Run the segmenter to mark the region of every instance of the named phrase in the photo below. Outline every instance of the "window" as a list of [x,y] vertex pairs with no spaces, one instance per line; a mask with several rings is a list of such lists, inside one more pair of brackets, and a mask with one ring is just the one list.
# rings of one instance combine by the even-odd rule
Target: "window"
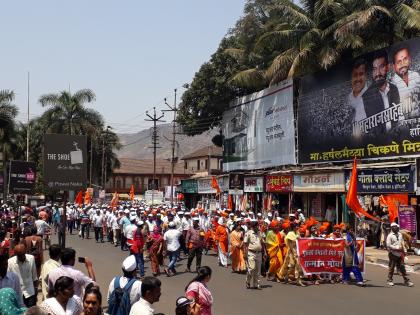
[[205,162],[205,170],[208,170],[208,159],[206,159]]
[[200,170],[200,160],[197,160],[197,170]]
[[188,162],[186,161],[184,161],[184,169],[188,169]]

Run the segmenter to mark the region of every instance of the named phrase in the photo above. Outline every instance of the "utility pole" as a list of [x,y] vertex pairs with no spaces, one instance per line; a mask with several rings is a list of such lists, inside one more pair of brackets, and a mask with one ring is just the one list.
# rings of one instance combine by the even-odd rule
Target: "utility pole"
[[170,195],[171,208],[173,208],[173,204],[174,184],[174,173],[175,165],[178,161],[178,157],[175,157],[176,134],[176,125],[177,105],[176,101],[177,99],[177,89],[174,89],[174,103],[173,107],[168,104],[165,97],[165,104],[171,109],[163,111],[170,111],[174,112],[173,124],[172,141],[172,146],[171,167],[171,197]]
[[106,187],[105,189],[106,183],[106,167],[107,167],[106,163],[105,146],[105,142],[107,141],[107,137],[109,132],[110,126],[107,126],[106,130],[104,132],[105,135],[103,136],[102,141],[102,187],[105,191],[106,193]]
[[152,121],[153,123],[152,139],[153,151],[153,177],[152,198],[152,206],[153,208],[154,200],[154,192],[157,187],[155,187],[156,179],[156,154],[157,148],[161,148],[157,146],[159,143],[159,137],[157,133],[157,122],[166,122],[162,120],[160,120],[164,117],[164,113],[159,117],[156,116],[156,109],[157,108],[153,107],[153,116],[149,115],[148,111],[146,111],[146,116],[150,117],[148,118],[150,119],[145,119],[145,121]]
[[26,152],[26,160],[28,163],[29,159],[29,146],[30,128],[30,72],[28,72],[27,83],[27,94],[28,92],[27,99],[27,135],[26,144],[27,145]]

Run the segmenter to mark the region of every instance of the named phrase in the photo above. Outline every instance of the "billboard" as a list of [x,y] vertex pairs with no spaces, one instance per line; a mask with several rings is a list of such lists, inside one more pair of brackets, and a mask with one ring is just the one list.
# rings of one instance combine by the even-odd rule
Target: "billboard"
[[225,112],[223,118],[223,133],[224,137],[223,148],[223,171],[258,169],[290,164],[295,164],[295,152],[293,102],[293,80],[286,80],[278,85],[241,98],[236,101],[232,104],[230,109]]
[[420,88],[420,39],[412,39],[362,56],[348,63],[344,63],[331,68],[330,70],[306,76],[301,81],[298,103],[298,133],[299,163],[311,163],[350,160],[356,156],[362,159],[374,159],[401,156],[415,156],[420,154],[420,110],[418,101]]
[[84,189],[86,188],[87,174],[87,141],[86,136],[81,136],[58,134],[46,134],[44,137],[44,185],[48,188],[54,190],[62,190],[66,191]]
[[10,192],[17,194],[32,194],[35,187],[36,177],[36,166],[34,162],[18,161],[10,161],[10,182],[9,184]]

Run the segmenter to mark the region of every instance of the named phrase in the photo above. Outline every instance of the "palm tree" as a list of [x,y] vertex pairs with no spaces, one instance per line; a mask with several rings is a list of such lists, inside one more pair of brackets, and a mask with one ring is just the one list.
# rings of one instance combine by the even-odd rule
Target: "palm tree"
[[15,118],[18,113],[18,109],[17,108],[13,103],[15,95],[13,91],[7,90],[0,90],[0,129],[4,129],[13,124]]
[[44,107],[51,107],[41,116],[48,130],[54,130],[54,132],[68,134],[83,134],[90,124],[103,120],[95,110],[85,108],[85,103],[89,103],[95,100],[95,95],[93,91],[89,89],[82,89],[73,94],[67,91],[63,91],[57,94],[47,94],[40,97],[39,102]]

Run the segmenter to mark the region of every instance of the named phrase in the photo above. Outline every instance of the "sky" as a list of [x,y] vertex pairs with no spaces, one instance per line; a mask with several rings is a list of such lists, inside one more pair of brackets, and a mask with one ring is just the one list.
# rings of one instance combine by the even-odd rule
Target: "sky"
[[74,0],[70,1],[44,0],[16,0],[3,2],[0,12],[0,31],[2,42],[0,53],[0,89],[14,90],[16,94],[15,103],[20,109],[18,120],[27,121],[27,78],[30,71],[30,118],[40,115],[44,110],[38,102],[39,97],[44,94],[69,90],[73,92],[85,88],[91,88],[96,94],[96,102],[87,105],[97,110],[104,116],[106,123],[121,133],[132,133],[149,127],[150,123],[145,122],[145,111],[153,108],[166,109],[163,100],[167,96],[169,104],[173,105],[174,87],[183,92],[182,84],[190,82],[202,63],[206,62],[216,50],[220,41],[243,13],[245,0],[153,0],[149,1],[133,0]]

